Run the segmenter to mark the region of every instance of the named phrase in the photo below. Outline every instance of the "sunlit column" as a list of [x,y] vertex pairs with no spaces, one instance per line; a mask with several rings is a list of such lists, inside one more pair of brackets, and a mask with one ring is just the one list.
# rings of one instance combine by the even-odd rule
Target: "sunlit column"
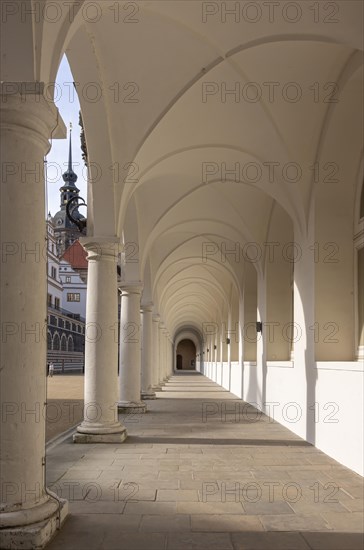
[[86,315],[87,331],[85,345],[85,380],[84,419],[73,438],[75,443],[97,443],[120,442],[124,441],[127,435],[126,429],[118,420],[117,364],[118,360],[117,334],[118,318],[117,261],[119,246],[118,241],[111,238],[103,238],[89,237],[80,240],[87,252],[88,268]]
[[146,409],[146,405],[141,399],[141,340],[140,301],[142,286],[140,282],[134,283],[126,283],[121,285],[122,298],[121,299],[120,332],[119,344],[120,348],[120,365],[119,384],[120,390],[118,407],[121,412],[145,413]]
[[153,361],[152,338],[152,314],[153,304],[141,306],[142,326],[142,348],[141,353],[142,375],[142,384],[141,393],[143,399],[154,399],[156,395],[153,389],[152,372]]
[[152,316],[153,343],[153,365],[152,370],[153,388],[156,392],[161,390],[160,382],[161,380],[160,369],[160,357],[159,334],[159,329],[160,315],[156,314]]

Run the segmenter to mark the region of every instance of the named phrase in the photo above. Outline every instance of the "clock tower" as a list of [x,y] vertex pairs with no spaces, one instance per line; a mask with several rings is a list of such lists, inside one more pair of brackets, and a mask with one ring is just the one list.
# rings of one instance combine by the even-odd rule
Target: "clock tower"
[[[73,198],[79,196],[79,190],[75,185],[78,178],[72,167],[72,128],[70,128],[68,167],[62,176],[64,183],[60,190],[60,209],[53,218],[54,233],[56,241],[57,255],[61,256],[67,248],[73,244],[80,237],[80,232],[77,226],[67,217],[66,208],[68,201]],[[82,217],[76,207],[72,211],[72,216],[75,218]]]

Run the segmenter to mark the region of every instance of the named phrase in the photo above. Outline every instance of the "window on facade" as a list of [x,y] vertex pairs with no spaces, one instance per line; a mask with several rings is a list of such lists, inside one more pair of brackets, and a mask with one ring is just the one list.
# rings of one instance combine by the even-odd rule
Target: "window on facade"
[[73,352],[74,350],[74,345],[73,338],[70,336],[69,335],[68,342],[68,350],[69,352]]
[[80,302],[80,293],[67,293],[67,301],[70,302]]
[[67,342],[66,337],[63,333],[61,340],[61,351],[67,351]]
[[49,294],[47,296],[47,301],[48,307],[52,307],[52,296],[53,295]]
[[57,275],[57,271],[55,267],[53,265],[51,268],[51,277],[55,279],[56,279]]
[[53,349],[56,350],[60,350],[60,338],[58,334],[59,333],[56,333],[53,338]]
[[70,283],[71,281],[71,277],[70,276],[66,276],[66,283]]
[[55,298],[55,302],[54,307],[57,309],[61,308],[60,307],[60,299],[56,297]]

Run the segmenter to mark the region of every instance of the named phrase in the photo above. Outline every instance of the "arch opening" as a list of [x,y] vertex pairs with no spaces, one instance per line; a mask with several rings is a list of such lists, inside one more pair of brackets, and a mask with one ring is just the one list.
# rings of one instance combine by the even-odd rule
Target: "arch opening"
[[183,370],[196,370],[196,346],[192,340],[188,339],[183,339],[178,343],[176,351],[176,368],[178,371]]

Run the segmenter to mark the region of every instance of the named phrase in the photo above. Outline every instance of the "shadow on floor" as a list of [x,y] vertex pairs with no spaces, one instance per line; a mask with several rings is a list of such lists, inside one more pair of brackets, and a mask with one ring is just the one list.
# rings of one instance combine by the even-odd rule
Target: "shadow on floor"
[[61,531],[48,547],[49,550],[121,550],[209,550],[213,549],[220,550],[363,550],[363,534],[348,532],[310,531],[255,531],[251,529],[244,530],[244,520],[236,516],[234,531],[228,531],[222,520],[216,522],[216,515],[205,516],[190,524],[190,515],[173,516],[173,521],[167,521],[168,516],[164,516],[165,523],[155,516],[141,516],[134,515],[124,516],[120,514],[118,521],[106,514],[93,514],[91,515],[70,515]]
[[265,446],[312,447],[311,444],[303,440],[284,440],[276,439],[278,440],[256,439],[226,439],[204,438],[200,437],[196,438],[186,437],[188,438],[179,438],[152,436],[154,437],[142,437],[129,435],[128,439],[123,444],[124,446],[138,444],[167,444],[210,445],[232,445]]

